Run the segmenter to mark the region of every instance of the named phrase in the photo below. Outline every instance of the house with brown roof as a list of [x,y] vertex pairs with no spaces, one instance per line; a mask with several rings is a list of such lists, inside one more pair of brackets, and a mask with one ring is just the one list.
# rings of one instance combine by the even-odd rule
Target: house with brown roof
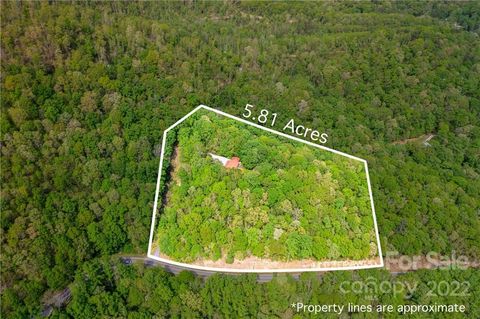
[[226,168],[239,168],[240,164],[240,160],[239,157],[232,157],[230,160],[229,159],[225,165]]
[[213,160],[216,160],[222,163],[222,165],[226,168],[234,168],[236,169],[241,168],[241,164],[240,159],[239,157],[232,157],[231,159],[221,156],[211,153],[209,153]]

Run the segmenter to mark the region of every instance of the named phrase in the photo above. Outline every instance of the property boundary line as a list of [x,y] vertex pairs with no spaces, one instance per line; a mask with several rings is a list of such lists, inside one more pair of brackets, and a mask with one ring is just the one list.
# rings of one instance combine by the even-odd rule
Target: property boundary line
[[[358,157],[345,153],[320,145],[271,129],[207,106],[200,105],[165,130],[163,134],[163,137],[159,167],[151,225],[147,257],[159,261],[169,264],[183,267],[187,269],[209,271],[235,273],[287,273],[310,272],[318,272],[342,270],[352,270],[378,268],[384,267],[384,262],[381,248],[372,192],[367,161]],[[161,177],[167,133],[200,109],[205,109],[241,122],[296,141],[350,158],[364,163],[369,193],[375,232],[377,243],[378,252],[381,264],[338,267],[331,267],[276,269],[245,269],[223,268],[201,266],[178,262],[168,259],[159,257],[152,254],[152,248],[159,194]]]

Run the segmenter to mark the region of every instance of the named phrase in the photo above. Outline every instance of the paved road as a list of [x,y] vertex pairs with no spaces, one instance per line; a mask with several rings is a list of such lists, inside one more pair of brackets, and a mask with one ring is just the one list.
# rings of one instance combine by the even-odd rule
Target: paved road
[[[165,270],[174,274],[178,274],[182,271],[186,270],[194,273],[198,276],[202,278],[207,278],[219,272],[215,271],[208,271],[204,270],[192,269],[185,267],[173,265],[163,262],[152,259],[144,256],[132,255],[122,255],[120,257],[124,264],[129,264],[135,262],[139,263],[143,263],[147,266],[152,266],[161,267],[165,269]],[[262,273],[257,275],[257,282],[265,282],[270,281],[273,277],[273,273]],[[241,273],[237,273],[225,272],[225,274],[236,276],[241,275]],[[292,276],[297,279],[300,275],[300,273],[291,273]],[[318,272],[319,276],[322,274]]]

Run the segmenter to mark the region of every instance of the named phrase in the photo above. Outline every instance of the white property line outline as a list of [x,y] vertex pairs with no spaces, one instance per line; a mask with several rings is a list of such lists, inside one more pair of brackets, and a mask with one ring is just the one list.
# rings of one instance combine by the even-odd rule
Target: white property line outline
[[[159,167],[152,218],[147,257],[164,263],[182,267],[186,269],[231,273],[288,273],[311,272],[317,272],[343,270],[352,270],[378,268],[384,268],[384,263],[377,223],[371,186],[367,162],[366,160],[320,145],[289,135],[260,125],[204,105],[200,105],[165,130],[163,134],[163,137]],[[205,109],[238,121],[287,138],[337,154],[356,160],[363,162],[365,166],[365,170],[367,178],[368,189],[372,211],[375,233],[377,241],[378,252],[380,260],[380,264],[324,268],[304,268],[282,269],[245,269],[221,268],[202,266],[178,262],[172,260],[154,256],[151,251],[153,242],[156,215],[158,204],[158,200],[164,155],[167,133],[200,109]]]

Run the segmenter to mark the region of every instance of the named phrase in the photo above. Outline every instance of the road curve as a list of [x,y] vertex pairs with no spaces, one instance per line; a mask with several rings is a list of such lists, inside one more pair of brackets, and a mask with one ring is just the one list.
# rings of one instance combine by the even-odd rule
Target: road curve
[[[163,267],[167,271],[174,274],[178,274],[182,271],[189,271],[193,273],[202,278],[207,278],[215,274],[219,273],[228,275],[237,276],[245,273],[239,273],[223,272],[202,270],[194,269],[186,267],[178,266],[152,259],[145,256],[131,255],[119,255],[120,259],[126,264],[128,264],[128,260],[135,262],[143,262],[147,266]],[[258,273],[257,276],[257,282],[266,282],[270,281],[274,277],[274,273]],[[291,273],[290,275],[298,280],[300,273]],[[323,273],[319,272],[318,274],[319,276]]]

